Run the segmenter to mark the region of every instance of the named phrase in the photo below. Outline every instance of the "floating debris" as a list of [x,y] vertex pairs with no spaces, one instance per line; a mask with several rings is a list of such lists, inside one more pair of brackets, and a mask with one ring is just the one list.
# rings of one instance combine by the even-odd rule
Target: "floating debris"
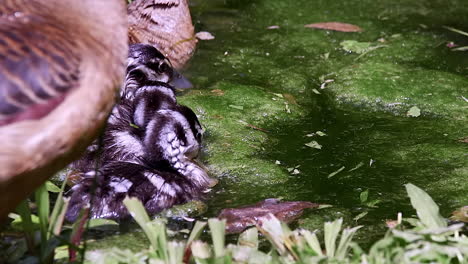
[[320,86],[320,89],[325,89],[328,83],[334,82],[334,80],[332,79],[326,79],[328,80],[324,80]]
[[329,174],[327,178],[331,178],[339,173],[345,169],[345,166],[342,166],[342,167],[335,171]]
[[202,31],[197,33],[196,32],[195,37],[201,40],[211,40],[216,38],[209,32],[206,31]]
[[421,113],[420,109],[418,107],[414,106],[412,107],[411,107],[407,113],[407,116],[412,117],[419,117]]
[[239,110],[243,110],[244,109],[243,106],[231,105],[228,106],[231,108],[233,108]]
[[278,29],[281,27],[277,25],[273,25],[266,28],[269,29]]
[[361,162],[359,163],[353,168],[348,171],[350,172],[356,170],[364,165],[364,164],[365,163]]
[[322,149],[322,145],[321,145],[316,141],[312,141],[310,142],[305,144],[305,146],[312,148],[318,149]]

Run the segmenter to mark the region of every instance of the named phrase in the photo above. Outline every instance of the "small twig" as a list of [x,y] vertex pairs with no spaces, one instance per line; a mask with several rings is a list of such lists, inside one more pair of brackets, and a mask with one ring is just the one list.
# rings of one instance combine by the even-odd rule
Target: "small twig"
[[252,128],[252,129],[261,131],[265,133],[269,133],[269,131],[262,128],[260,128],[250,124],[245,124],[246,127]]
[[252,129],[261,131],[265,133],[269,133],[269,131],[265,129],[258,127],[257,127],[246,122],[242,120],[238,120],[240,123],[247,127],[252,128]]

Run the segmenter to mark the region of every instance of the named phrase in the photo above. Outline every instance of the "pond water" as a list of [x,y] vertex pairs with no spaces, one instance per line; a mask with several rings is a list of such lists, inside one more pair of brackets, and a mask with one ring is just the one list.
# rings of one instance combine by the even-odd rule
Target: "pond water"
[[[439,0],[355,0],[341,1],[319,0],[251,0],[247,1],[195,0],[191,2],[192,15],[197,31],[209,31],[215,36],[214,40],[199,42],[197,51],[186,73],[196,87],[180,96],[178,100],[196,110],[205,128],[205,151],[202,159],[219,183],[207,197],[208,210],[201,218],[215,216],[224,208],[251,204],[266,198],[281,198],[285,200],[302,200],[333,205],[326,209],[307,211],[296,226],[313,229],[322,227],[324,221],[343,217],[347,225],[365,225],[356,238],[365,246],[381,237],[386,230],[385,219],[395,219],[398,212],[408,217],[414,215],[403,185],[410,182],[426,190],[441,207],[441,213],[448,218],[452,210],[468,204],[467,185],[467,144],[459,141],[468,135],[468,104],[462,97],[468,97],[468,57],[466,53],[451,51],[446,45],[450,40],[459,45],[468,45],[468,38],[449,31],[443,25],[468,30],[468,7],[464,0],[445,1]],[[361,33],[345,33],[304,28],[305,24],[329,21],[347,22],[364,28]],[[121,239],[107,238],[96,242],[92,248],[108,244],[126,247],[130,244],[144,248],[148,245],[140,232],[125,234]],[[382,46],[361,56],[343,50],[339,43],[345,40],[368,42],[373,46]],[[413,105],[421,109],[421,116],[409,117],[405,114]],[[322,149],[305,146],[315,140]],[[368,191],[367,201],[361,201],[361,193]],[[324,80],[334,80],[321,89]],[[354,218],[367,212],[360,220]],[[374,207],[365,204],[375,201]],[[316,135],[318,130],[327,135]]]

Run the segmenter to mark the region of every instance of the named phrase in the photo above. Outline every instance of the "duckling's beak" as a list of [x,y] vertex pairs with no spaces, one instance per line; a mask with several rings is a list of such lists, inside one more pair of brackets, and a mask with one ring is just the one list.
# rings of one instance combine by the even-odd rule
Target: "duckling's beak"
[[193,86],[191,82],[181,74],[178,72],[174,70],[173,72],[172,79],[169,83],[171,85],[175,88],[180,90],[193,88]]

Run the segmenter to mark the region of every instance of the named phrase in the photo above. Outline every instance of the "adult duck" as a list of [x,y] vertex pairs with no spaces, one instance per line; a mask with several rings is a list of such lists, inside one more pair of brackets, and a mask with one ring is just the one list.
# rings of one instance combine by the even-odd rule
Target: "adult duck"
[[143,43],[152,45],[164,54],[164,56],[168,57],[175,69],[179,69],[183,68],[194,53],[197,41],[194,35],[194,28],[192,22],[187,0],[136,0],[128,5],[129,39],[131,43]]
[[0,201],[0,219],[4,217],[23,199],[47,179],[78,156],[94,138],[100,130],[113,106],[115,97],[125,75],[125,64],[127,52],[127,27],[124,0],[4,0],[0,6]]

